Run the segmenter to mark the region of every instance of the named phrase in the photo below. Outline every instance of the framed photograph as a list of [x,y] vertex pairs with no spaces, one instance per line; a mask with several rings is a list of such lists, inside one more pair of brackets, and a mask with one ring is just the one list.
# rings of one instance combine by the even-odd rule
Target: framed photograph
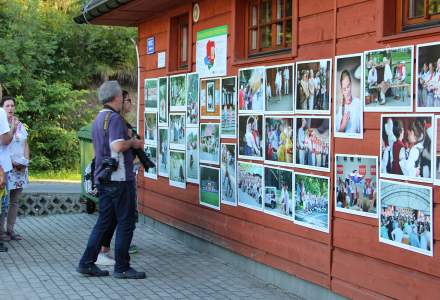
[[363,112],[364,106],[362,102],[363,80],[363,53],[355,54],[337,56],[335,60],[334,97],[334,137],[344,138],[363,139]]
[[144,127],[145,125],[144,134],[144,143],[148,145],[154,145],[154,147],[157,143],[157,112],[147,112],[149,111],[145,112]]
[[239,113],[263,113],[265,108],[264,109],[265,97],[265,67],[254,67],[252,68],[245,68],[239,69],[238,82],[238,91]]
[[236,138],[237,134],[236,124],[237,118],[237,80],[235,76],[231,77],[226,77],[221,79],[221,138]]
[[364,52],[364,60],[366,67],[364,70],[364,77],[365,81],[364,88],[364,112],[411,112],[413,109],[413,103],[412,99],[413,93],[413,46],[406,46],[404,47],[399,47],[373,50]]
[[222,143],[221,146],[221,162],[220,166],[221,198],[221,202],[225,204],[230,205],[237,206],[237,181],[236,170],[237,166],[236,161],[236,144]]
[[158,156],[158,166],[159,164],[158,172],[159,176],[168,177],[169,175],[169,146],[168,127],[162,128],[159,127],[159,131]]
[[173,150],[169,150],[170,156],[169,182],[170,186],[178,187],[179,188],[186,189],[186,185],[185,162],[185,151]]
[[263,209],[262,202],[264,182],[264,166],[259,164],[249,163],[238,161],[238,205],[257,210],[262,211]]
[[296,91],[296,97],[295,112],[303,114],[330,114],[330,109],[331,73],[331,59],[322,59],[320,60],[316,60],[297,62],[296,65],[295,87]]
[[439,142],[440,132],[440,116],[435,116],[435,127],[434,125],[435,131],[435,140],[434,144],[435,150],[435,155],[434,184],[436,185],[440,185],[440,146]]
[[378,171],[378,160],[377,156],[369,156],[342,154],[335,154],[335,210],[341,212],[373,218],[377,218]]
[[179,75],[169,76],[170,84],[169,96],[170,100],[170,112],[186,111],[186,86],[187,88],[186,82],[186,78],[187,80],[186,74],[181,74]]
[[158,79],[159,85],[159,105],[158,109],[159,119],[159,126],[168,126],[168,107],[169,103],[168,98],[168,77],[161,77]]
[[220,114],[221,106],[220,108],[221,88],[221,78],[213,78],[209,79],[202,79],[200,82],[200,119],[220,119]]
[[440,112],[440,42],[435,43],[423,44],[417,45],[417,55],[416,72],[417,76],[416,91],[416,112]]
[[296,163],[295,167],[306,169],[330,172],[330,165],[329,167],[331,148],[330,117],[298,117],[296,120]]
[[294,166],[294,134],[295,123],[294,117],[283,117],[265,117],[264,121],[265,134],[264,138],[265,144],[265,163],[277,165]]
[[329,177],[320,176],[295,172],[294,175],[295,197],[295,204],[294,223],[317,230],[329,233]]
[[274,167],[265,166],[264,185],[264,194],[263,198],[264,200],[263,209],[266,213],[283,218],[292,219],[294,209],[293,202],[293,174],[291,170]]
[[187,181],[192,183],[199,184],[199,129],[196,127],[187,127],[186,130],[186,157],[187,155],[186,164],[186,173]]
[[379,200],[380,213],[379,224],[379,241],[391,245],[425,255],[433,256],[433,232],[432,223],[433,211],[432,188],[430,187],[381,179],[379,183],[380,187]]
[[239,158],[257,160],[264,160],[263,147],[264,143],[263,128],[263,115],[261,114],[259,115],[250,114],[246,115],[239,115],[239,149],[238,156]]
[[170,149],[179,150],[185,150],[185,113],[170,113],[169,118],[169,143]]
[[187,93],[186,98],[187,108],[187,112],[186,127],[198,127],[199,121],[199,75],[196,73],[191,73],[187,75],[187,87],[186,91]]
[[200,144],[199,155],[200,163],[211,164],[219,165],[220,147],[220,123],[200,123]]
[[434,129],[432,115],[415,114],[385,114],[381,116],[381,149],[380,174],[382,178],[387,178],[418,181],[421,182],[433,182],[433,154],[434,150],[433,145]]
[[145,145],[144,150],[147,156],[156,166],[156,167],[152,168],[151,169],[150,167],[148,171],[144,170],[144,177],[157,180],[157,153],[157,149],[155,146],[151,146]]
[[158,106],[158,98],[159,94],[158,85],[158,79],[154,78],[155,79],[145,79],[144,84],[144,98],[145,110],[148,111],[152,111],[157,112]]
[[265,109],[266,113],[278,114],[294,113],[294,73],[293,64],[287,64],[283,65],[279,65],[266,67],[265,74],[266,78],[265,93]]
[[199,202],[201,205],[209,207],[220,211],[220,177],[219,168],[215,167],[200,165],[200,173],[199,198]]

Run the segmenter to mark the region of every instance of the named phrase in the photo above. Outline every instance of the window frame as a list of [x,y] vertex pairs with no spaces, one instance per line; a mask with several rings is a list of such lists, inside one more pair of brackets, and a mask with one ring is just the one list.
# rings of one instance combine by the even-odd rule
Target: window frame
[[410,13],[409,11],[410,7],[410,0],[402,0],[396,2],[396,32],[405,32],[420,29],[428,28],[440,25],[440,12],[435,14],[429,14],[429,0],[424,0],[424,12],[423,16],[411,18],[409,17]]
[[[177,45],[179,45],[177,52],[177,61],[176,68],[177,70],[186,69],[188,68],[189,54],[189,42],[190,38],[189,33],[189,22],[188,15],[184,14],[182,15],[177,17]],[[185,49],[184,45],[183,31],[186,26],[186,49]],[[186,57],[184,60],[183,55],[184,57],[183,52],[186,51]]]

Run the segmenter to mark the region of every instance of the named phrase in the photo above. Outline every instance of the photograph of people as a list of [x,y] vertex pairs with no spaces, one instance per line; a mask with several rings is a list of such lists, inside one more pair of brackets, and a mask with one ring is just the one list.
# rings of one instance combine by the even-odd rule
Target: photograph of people
[[330,119],[329,117],[309,117],[307,118],[296,118],[296,167],[300,168],[325,171],[329,171],[330,151],[330,129],[329,125]]
[[221,165],[220,172],[221,176],[220,180],[221,184],[221,202],[225,204],[232,205],[236,206],[237,204],[236,165],[236,144],[221,143]]
[[[147,146],[147,144],[144,148],[144,151],[147,157],[153,162],[156,167],[157,165],[157,148],[154,146]],[[149,168],[148,171],[144,170],[144,177],[146,177],[152,179],[157,179],[157,168],[155,167],[153,168]]]
[[169,143],[170,149],[183,150],[185,150],[185,113],[170,113],[169,128]]
[[433,119],[431,115],[382,115],[381,124],[381,153],[380,168],[382,177],[427,182],[433,182],[432,170],[433,138]]
[[209,207],[215,209],[220,210],[220,181],[219,168],[212,167],[208,166],[200,165],[200,176],[199,197],[199,201],[201,205]]
[[296,75],[295,79],[296,93],[296,104],[295,111],[296,113],[313,114],[330,114],[330,101],[331,79],[331,59],[323,59],[319,60],[298,62],[296,65]]
[[292,171],[285,169],[271,167],[265,166],[264,189],[264,202],[263,209],[266,213],[285,218],[291,218],[294,210],[293,206]]
[[169,150],[170,156],[170,166],[169,185],[172,186],[185,189],[186,188],[186,184],[185,161],[185,151],[173,150]]
[[378,178],[377,173],[377,156],[368,156],[341,154],[335,154],[335,210],[352,214],[375,218],[377,218],[377,182]]
[[287,65],[282,65],[267,67],[266,70],[266,83],[265,106],[266,112],[277,113],[281,113],[285,114],[294,112],[293,101],[293,64],[289,64]]
[[222,78],[221,81],[221,137],[224,138],[236,138],[237,132],[236,134],[237,106],[237,94],[236,77],[235,76],[231,77]]
[[221,79],[220,78],[202,79],[200,82],[200,119],[220,119],[220,113],[221,109],[220,105],[221,91]]
[[193,127],[193,126],[197,127],[199,123],[199,75],[196,73],[191,73],[187,75],[187,87],[186,91],[187,93],[186,97],[187,109],[187,113],[186,126],[189,127]]
[[440,144],[439,140],[440,134],[440,116],[435,116],[435,124],[436,132],[434,145],[435,147],[435,161],[434,180],[434,184],[439,185],[440,185]]
[[242,206],[257,210],[262,210],[263,185],[264,175],[264,166],[257,164],[241,162],[239,160],[238,165],[238,204]]
[[364,61],[366,64],[364,71],[364,77],[366,81],[364,92],[364,110],[370,112],[380,112],[393,111],[408,112],[412,111],[413,79],[413,46],[406,46],[404,47],[389,48],[370,51],[366,51],[364,55]]
[[340,56],[336,56],[336,68],[334,84],[335,84],[334,90],[335,92],[334,99],[334,136],[344,138],[363,138],[363,105],[361,101],[362,82],[363,78],[362,74],[363,62],[363,54],[352,54],[354,55]]
[[245,158],[257,160],[263,160],[263,142],[263,115],[239,115],[239,153],[238,151],[239,158]]
[[170,110],[171,112],[182,111],[186,111],[186,74],[183,74],[179,75],[169,76],[170,84],[169,96],[170,100]]
[[425,112],[440,112],[440,43],[432,43],[428,44],[417,45],[417,68],[416,75],[417,73],[416,96],[416,111]]
[[201,123],[200,126],[200,139],[199,158],[201,163],[203,163],[219,165],[220,147],[220,123]]
[[145,124],[145,129],[144,133],[145,133],[144,137],[145,144],[152,145],[156,145],[157,141],[157,112],[145,112],[145,119],[144,126]]
[[158,108],[159,118],[159,126],[168,126],[168,77],[161,77],[158,79],[159,85],[159,104]]
[[169,175],[169,151],[168,128],[160,128],[159,126],[159,135],[158,154],[159,167],[158,172],[160,176],[168,177]]
[[297,224],[329,233],[329,177],[299,173],[294,173],[294,177],[295,197],[294,201],[295,205],[294,222]]
[[239,88],[238,92],[239,108],[239,112],[264,112],[265,92],[265,67],[256,67],[254,68],[239,69],[238,84]]
[[144,84],[144,98],[145,110],[148,111],[157,111],[158,107],[158,95],[159,97],[158,90],[158,79],[154,78],[155,79],[145,79]]
[[199,167],[199,143],[198,136],[199,132],[197,127],[187,127],[186,130],[186,170],[187,182],[195,183],[198,184],[199,182],[199,173],[198,175]]
[[379,202],[380,212],[379,241],[384,243],[433,257],[433,244],[432,211],[433,207],[431,187],[386,180],[380,179],[380,197]]
[[292,166],[294,162],[293,154],[294,155],[293,147],[294,135],[294,117],[265,117],[265,134],[264,138],[265,142],[265,162],[271,164]]

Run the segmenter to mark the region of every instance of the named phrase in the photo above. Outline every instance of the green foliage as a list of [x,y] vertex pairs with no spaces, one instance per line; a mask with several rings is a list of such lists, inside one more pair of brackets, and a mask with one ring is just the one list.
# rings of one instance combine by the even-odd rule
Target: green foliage
[[302,183],[303,181],[304,185],[305,191],[309,192],[314,195],[325,196],[327,196],[328,190],[328,183],[327,179],[316,177],[309,176],[305,175],[301,175],[297,174],[296,176],[296,180],[298,183]]

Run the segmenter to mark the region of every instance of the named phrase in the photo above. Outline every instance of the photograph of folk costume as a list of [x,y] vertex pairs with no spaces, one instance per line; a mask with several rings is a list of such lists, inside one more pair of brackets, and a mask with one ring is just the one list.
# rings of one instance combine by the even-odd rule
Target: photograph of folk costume
[[251,159],[256,160],[264,160],[263,147],[264,143],[263,136],[263,115],[239,115],[239,153],[238,151],[239,158]]
[[239,113],[254,112],[264,112],[265,94],[265,67],[257,67],[253,68],[239,69],[238,84],[239,88],[238,93]]
[[364,54],[364,61],[366,65],[364,72],[365,85],[364,86],[364,110],[367,112],[412,112],[413,80],[413,46],[400,47],[366,51]]
[[145,110],[148,111],[157,111],[158,105],[158,98],[159,94],[158,85],[158,79],[154,78],[155,79],[145,79],[144,84],[144,98]]
[[221,202],[225,204],[237,206],[237,198],[236,165],[236,144],[221,143],[221,166],[220,170],[221,188]]
[[381,122],[381,144],[380,173],[381,177],[426,182],[433,182],[433,166],[432,162],[433,158],[433,136],[434,132],[433,123],[433,117],[429,115],[414,114],[410,115],[382,115]]
[[334,83],[334,137],[349,138],[363,139],[363,104],[361,95],[363,84],[363,54],[350,54],[352,55],[337,56],[335,60],[335,70],[336,68]]
[[221,78],[221,92],[222,90],[221,99],[221,138],[236,138],[237,132],[236,126],[237,114],[237,88],[236,77],[235,76],[231,77]]
[[157,112],[145,112],[144,119],[145,120],[144,125],[145,126],[144,131],[144,140],[145,144],[152,145],[156,145],[157,143]]
[[185,161],[185,151],[173,150],[169,150],[170,156],[170,169],[169,182],[170,186],[172,186],[185,189],[186,188],[186,184]]
[[159,89],[159,104],[158,108],[159,120],[159,126],[168,126],[168,77],[161,77],[158,79]]
[[198,139],[199,129],[196,127],[187,127],[186,130],[186,172],[187,182],[189,182],[198,184],[199,182],[199,137]]
[[220,153],[220,123],[201,123],[200,126],[200,140],[199,155],[200,163],[212,164],[219,165]]
[[186,94],[187,113],[186,126],[189,127],[193,127],[193,126],[197,127],[199,123],[199,75],[196,73],[191,73],[187,75],[187,85]]
[[296,122],[296,167],[300,168],[324,171],[329,171],[330,151],[330,117],[311,117],[305,118],[297,117]]
[[338,211],[368,217],[377,218],[377,205],[378,183],[377,168],[378,160],[376,156],[368,156],[341,154],[335,154],[335,210]]
[[417,73],[416,96],[416,111],[425,112],[440,112],[440,43],[432,43],[428,44],[417,45],[417,68],[416,75]]
[[264,212],[283,218],[291,218],[294,210],[293,203],[293,184],[292,171],[285,169],[265,166],[264,189],[264,203],[263,208]]
[[170,110],[171,112],[182,111],[186,111],[186,78],[187,80],[186,74],[182,74],[184,75],[177,75],[171,76],[169,77],[170,85],[169,93],[170,105]]
[[216,78],[212,79],[202,79],[200,82],[200,119],[220,119],[220,114],[221,106],[220,108],[221,88],[221,82],[220,78]]
[[385,180],[380,179],[379,205],[380,209],[379,228],[379,241],[388,244],[415,252],[430,256],[433,256],[433,243],[432,212],[433,208],[432,191],[431,187]]
[[265,134],[264,138],[265,142],[265,163],[280,165],[293,166],[294,162],[294,148],[293,144],[294,138],[294,117],[265,117],[264,121]]
[[293,101],[293,93],[294,87],[293,82],[293,64],[289,64],[285,65],[282,65],[267,67],[266,70],[265,103],[265,108],[266,112],[275,113],[280,113],[285,114],[294,112]]
[[144,148],[144,151],[147,157],[154,163],[155,167],[151,168],[148,169],[148,171],[144,170],[144,177],[146,177],[152,179],[157,179],[157,148],[154,146],[147,146],[147,144]]
[[238,164],[238,204],[242,206],[257,210],[262,210],[263,185],[264,175],[264,166],[259,164],[247,163],[239,161]]
[[170,149],[183,150],[185,150],[185,113],[170,113],[169,118],[169,143]]
[[324,59],[319,60],[298,62],[296,65],[295,89],[296,87],[296,105],[295,112],[297,113],[312,114],[330,114],[330,102],[331,80],[331,59]]
[[168,128],[160,128],[159,126],[159,133],[158,154],[159,168],[158,170],[159,176],[169,177],[169,145],[168,132]]
[[209,207],[215,209],[220,210],[220,181],[219,168],[208,166],[200,165],[200,175],[199,198],[199,202],[201,205]]
[[435,156],[434,160],[435,164],[434,177],[434,184],[439,185],[440,185],[440,135],[440,116],[436,115],[438,116],[435,116],[435,125],[436,133],[434,141],[435,152]]

